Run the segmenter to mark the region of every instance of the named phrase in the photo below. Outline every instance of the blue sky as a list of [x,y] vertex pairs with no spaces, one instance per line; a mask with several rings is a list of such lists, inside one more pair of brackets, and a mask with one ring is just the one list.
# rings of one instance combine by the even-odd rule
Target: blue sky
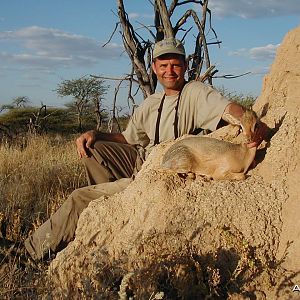
[[[42,102],[53,106],[63,105],[68,99],[59,98],[54,90],[63,79],[76,79],[82,76],[91,74],[115,77],[121,77],[130,72],[130,63],[123,49],[120,34],[116,33],[110,44],[103,49],[102,45],[107,42],[118,20],[116,9],[117,1],[89,0],[84,1],[76,0],[0,0],[0,105],[10,103],[12,99],[18,96],[27,96],[34,105],[38,105]],[[259,1],[241,0],[210,0],[209,6],[212,11],[212,24],[222,43],[220,48],[214,46],[210,48],[210,59],[219,71],[216,75],[251,73],[252,74],[236,79],[214,79],[214,85],[223,86],[229,91],[256,96],[260,94],[263,76],[267,73],[276,53],[277,48],[288,31],[300,25],[300,0],[263,0]],[[153,16],[153,10],[149,0],[124,0],[124,4],[134,27],[140,27],[139,22],[147,25],[152,24]],[[115,86],[115,82],[107,81],[112,88],[106,97],[105,104],[109,108],[112,98],[112,92]],[[124,86],[118,101],[121,106],[126,106],[126,94]],[[187,38],[186,43],[187,50],[191,49],[193,42]],[[180,17],[183,11],[181,7],[174,16],[174,20]],[[142,97],[138,97],[137,103],[142,102]],[[188,8],[195,8],[194,4],[189,4]]]

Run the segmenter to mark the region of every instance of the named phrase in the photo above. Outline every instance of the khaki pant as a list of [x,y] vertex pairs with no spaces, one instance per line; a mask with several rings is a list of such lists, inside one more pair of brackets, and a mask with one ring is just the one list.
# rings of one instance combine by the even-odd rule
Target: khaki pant
[[90,157],[83,160],[86,170],[89,186],[75,190],[55,213],[31,235],[25,241],[25,246],[33,259],[41,259],[48,253],[52,252],[56,253],[67,245],[74,237],[75,232],[80,214],[88,205],[93,200],[105,195],[109,196],[124,190],[132,180],[132,175],[138,171],[142,163],[139,157],[137,150],[132,145],[110,142],[98,141],[91,150]]

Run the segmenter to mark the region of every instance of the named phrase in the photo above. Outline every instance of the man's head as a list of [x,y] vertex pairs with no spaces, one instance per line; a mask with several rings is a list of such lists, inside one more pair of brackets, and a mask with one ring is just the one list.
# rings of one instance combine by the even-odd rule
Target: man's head
[[181,90],[183,86],[185,81],[184,77],[187,66],[185,59],[185,51],[183,45],[180,41],[173,38],[167,38],[155,44],[153,52],[153,62],[152,67],[159,81],[163,85],[166,95],[172,95],[177,93]]

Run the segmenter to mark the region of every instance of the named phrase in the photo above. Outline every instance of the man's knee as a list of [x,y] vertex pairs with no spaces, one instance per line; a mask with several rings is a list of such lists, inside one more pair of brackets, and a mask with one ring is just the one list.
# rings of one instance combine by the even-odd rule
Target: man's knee
[[95,186],[87,186],[85,187],[79,188],[73,191],[65,202],[68,202],[66,206],[71,206],[73,210],[75,210],[80,213],[84,209],[88,206],[91,201],[96,199],[100,197],[101,195],[98,190],[93,187]]
[[101,155],[101,154],[105,155],[111,149],[115,149],[113,148],[118,147],[119,143],[112,142],[108,141],[103,141],[99,140],[94,143],[93,148],[92,146],[89,150],[91,155],[95,155],[97,152],[97,155]]
[[88,190],[87,192],[87,187],[82,187],[84,188],[79,188],[74,190],[70,195],[68,199],[65,201],[69,201],[73,203],[73,205],[77,205],[81,203],[82,202],[84,203],[89,202],[91,197],[87,197],[89,196]]
[[93,168],[98,166],[106,168],[108,163],[108,160],[114,156],[114,151],[112,151],[116,146],[117,143],[110,142],[104,141],[96,141],[92,148],[88,149],[87,154],[88,152],[88,157],[83,157],[82,161],[85,167],[89,169],[93,169]]
[[101,158],[101,155],[104,151],[105,147],[104,143],[106,143],[103,141],[96,141],[92,148],[87,149],[87,152],[88,156],[82,158],[82,162],[85,164],[91,160],[91,158],[95,157],[96,154],[98,161],[99,159],[99,155]]

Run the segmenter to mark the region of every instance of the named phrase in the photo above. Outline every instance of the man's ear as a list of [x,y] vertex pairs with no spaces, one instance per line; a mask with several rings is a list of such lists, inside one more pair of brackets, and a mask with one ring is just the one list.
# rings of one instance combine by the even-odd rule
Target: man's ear
[[157,74],[156,69],[155,62],[152,62],[152,68],[155,74]]

